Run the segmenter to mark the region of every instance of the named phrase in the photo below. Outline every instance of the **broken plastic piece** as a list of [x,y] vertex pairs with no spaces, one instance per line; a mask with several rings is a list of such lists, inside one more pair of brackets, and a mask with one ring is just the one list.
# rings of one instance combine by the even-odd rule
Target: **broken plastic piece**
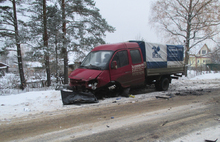
[[95,96],[95,95],[89,92],[79,92],[73,91],[61,90],[61,94],[63,105],[75,104],[84,103],[97,103],[99,102]]
[[129,95],[129,97],[134,98],[136,97],[133,95]]
[[218,139],[214,140],[205,140],[205,142],[217,142]]
[[156,96],[156,98],[168,99],[169,101],[169,97],[166,97]]

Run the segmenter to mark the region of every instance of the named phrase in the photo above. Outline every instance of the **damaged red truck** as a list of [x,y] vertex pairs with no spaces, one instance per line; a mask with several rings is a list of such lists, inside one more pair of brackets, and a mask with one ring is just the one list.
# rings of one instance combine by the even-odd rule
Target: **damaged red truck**
[[[72,91],[71,93],[65,94],[69,91],[61,91],[63,102],[68,96],[77,94],[89,96],[93,95],[95,97],[104,97],[122,95],[122,96],[128,94],[129,89],[132,88],[154,84],[157,91],[165,91],[167,90],[172,79],[177,79],[184,74],[185,70],[185,66],[183,60],[184,47],[181,45],[169,45],[149,43],[141,41],[130,41],[125,43],[111,44],[101,45],[94,48],[86,57],[79,68],[75,70],[69,75],[70,81],[69,87]],[[73,100],[67,102],[64,104],[69,104],[74,103]]]

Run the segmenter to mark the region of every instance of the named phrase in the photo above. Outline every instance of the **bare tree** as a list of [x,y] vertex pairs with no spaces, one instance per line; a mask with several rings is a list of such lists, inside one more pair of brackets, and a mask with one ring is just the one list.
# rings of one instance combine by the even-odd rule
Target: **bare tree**
[[212,63],[214,63],[219,64],[220,62],[220,47],[218,44],[218,46],[214,48],[213,52],[211,54]]
[[163,30],[166,34],[166,36],[171,42],[180,43],[185,43],[185,64],[188,64],[189,54],[188,55],[189,50],[199,43],[200,43],[208,39],[213,39],[214,36],[219,33],[218,26],[220,23],[220,17],[219,13],[220,3],[218,0],[157,0],[152,6],[151,23],[156,27]]

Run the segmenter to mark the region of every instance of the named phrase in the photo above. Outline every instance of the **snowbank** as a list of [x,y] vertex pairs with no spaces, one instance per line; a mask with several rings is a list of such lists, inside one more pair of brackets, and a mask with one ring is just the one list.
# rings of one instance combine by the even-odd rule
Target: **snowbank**
[[211,73],[209,74],[205,74],[194,77],[189,80],[198,80],[211,79],[220,79],[220,73]]
[[47,91],[44,91],[30,92],[12,95],[4,96],[0,96],[0,121],[9,120],[7,119],[19,117],[32,114],[41,113],[45,111],[52,111],[57,110],[57,109],[62,107],[62,103],[60,93],[59,91],[51,90]]

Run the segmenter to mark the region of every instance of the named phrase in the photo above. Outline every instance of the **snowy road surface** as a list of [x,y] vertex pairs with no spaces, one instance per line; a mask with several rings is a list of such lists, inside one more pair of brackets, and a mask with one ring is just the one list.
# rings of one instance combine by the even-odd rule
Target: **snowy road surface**
[[[53,91],[55,90],[48,91],[44,91],[30,92],[24,93],[5,96],[0,96],[0,127],[5,127],[14,125],[18,123],[22,123],[32,121],[36,121],[40,120],[49,116],[53,117],[63,115],[65,111],[65,115],[71,115],[67,112],[73,112],[79,113],[83,110],[106,108],[114,107],[116,105],[125,105],[138,104],[144,102],[150,102],[155,100],[155,96],[165,96],[166,94],[180,92],[184,91],[186,92],[192,90],[211,89],[215,89],[220,88],[220,74],[219,73],[215,74],[205,75],[194,77],[196,78],[187,79],[173,80],[168,92],[154,92],[144,93],[136,95],[135,94],[135,98],[125,98],[121,97],[113,98],[109,98],[104,100],[100,100],[100,102],[96,104],[86,104],[78,106],[74,105],[64,106],[62,104],[60,93],[59,91]],[[205,130],[210,133],[213,129],[213,131],[219,130],[220,126],[216,126],[211,129]],[[191,137],[187,135],[187,136],[182,138],[182,140],[187,140],[195,138],[195,136]],[[132,120],[126,118],[127,122],[132,122]],[[204,135],[203,129],[197,133],[203,133]],[[123,124],[120,123],[119,128],[121,128]],[[54,130],[49,130],[51,131],[46,131],[46,133],[53,131]],[[66,130],[63,127],[62,130]],[[122,116],[119,117],[122,119]],[[142,121],[140,118],[140,122]],[[117,103],[111,103],[116,102]]]

